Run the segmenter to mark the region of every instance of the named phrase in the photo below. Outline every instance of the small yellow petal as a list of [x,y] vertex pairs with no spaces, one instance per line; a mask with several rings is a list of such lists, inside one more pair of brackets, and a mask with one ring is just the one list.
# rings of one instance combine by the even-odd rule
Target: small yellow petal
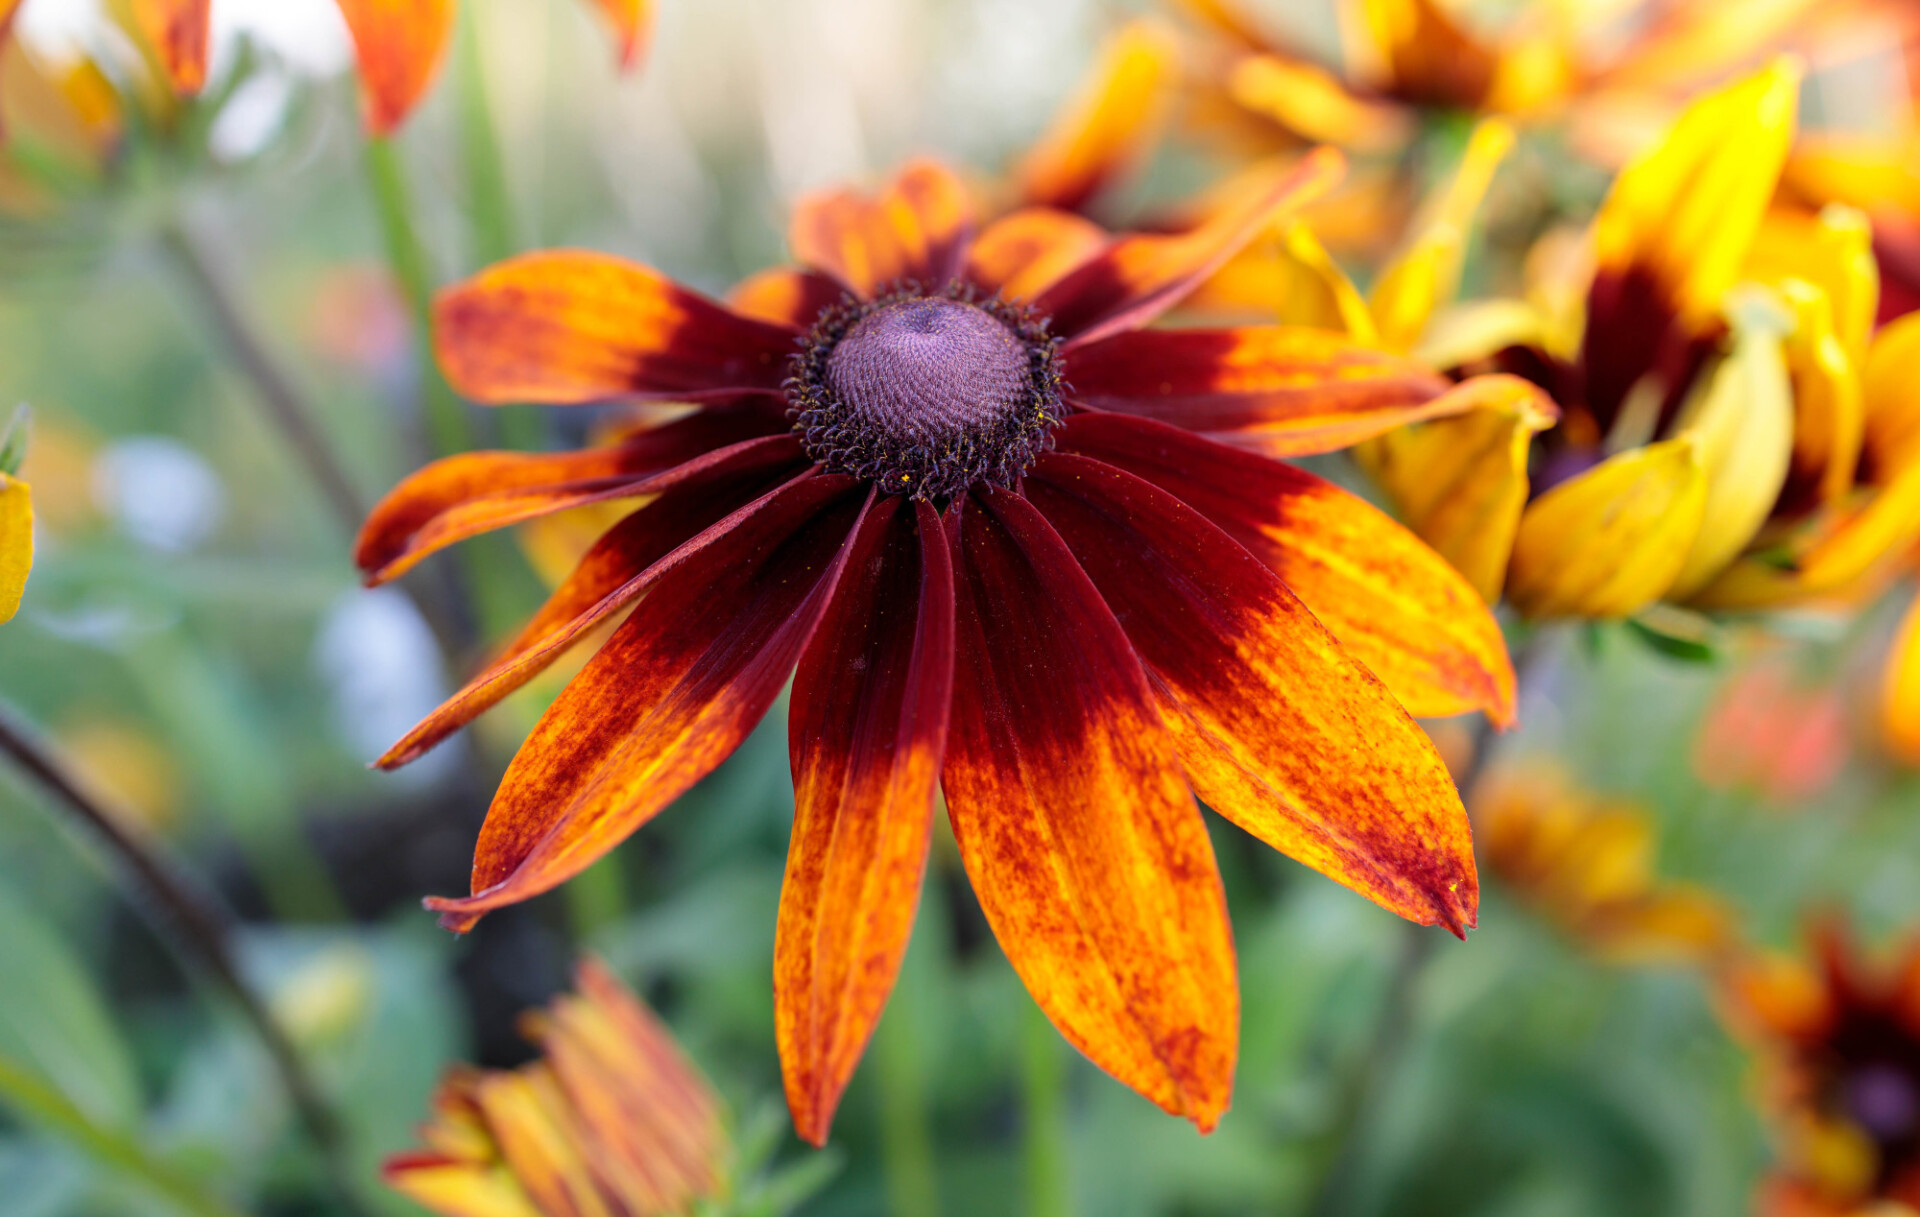
[[1478,124],[1452,177],[1425,205],[1406,249],[1381,274],[1371,296],[1371,307],[1382,338],[1394,350],[1407,350],[1418,341],[1435,309],[1456,295],[1474,222],[1497,169],[1513,146],[1515,135],[1511,124],[1491,118]]
[[1362,152],[1387,152],[1402,146],[1413,133],[1405,115],[1395,107],[1364,99],[1348,91],[1335,75],[1316,65],[1271,54],[1247,55],[1235,63],[1227,78],[1228,93],[1241,107],[1274,121],[1311,141],[1328,143]]
[[1480,400],[1463,415],[1398,429],[1356,448],[1353,453],[1372,478],[1386,491],[1408,526],[1460,571],[1489,604],[1498,601],[1529,486],[1527,467],[1531,437],[1554,423],[1558,411],[1539,389],[1513,376],[1484,376],[1466,381],[1452,393],[1476,395]]
[[1813,285],[1826,297],[1835,336],[1856,366],[1864,359],[1873,329],[1879,294],[1879,271],[1874,255],[1871,224],[1861,211],[1835,203],[1812,215],[1777,208],[1769,213],[1748,256],[1743,277],[1774,286],[1797,278]]
[[1706,477],[1706,500],[1702,524],[1668,594],[1680,599],[1705,584],[1743,550],[1767,520],[1785,483],[1793,448],[1794,405],[1780,338],[1787,322],[1775,300],[1757,290],[1743,299],[1733,322],[1732,349],[1703,371],[1676,419],[1676,434],[1693,436]]
[[1606,618],[1626,616],[1663,596],[1680,572],[1700,528],[1706,497],[1706,478],[1695,437],[1681,437],[1621,453],[1546,492],[1526,508],[1517,533],[1507,581],[1507,596],[1522,613],[1534,617],[1572,616]]
[[0,473],[0,624],[10,620],[18,611],[32,564],[34,551],[33,512],[30,490],[26,482]]
[[1793,137],[1801,69],[1796,61],[1784,57],[1757,73],[1693,103],[1656,148],[1621,171],[1595,222],[1595,237],[1599,267],[1606,273],[1625,274],[1637,269],[1653,275],[1684,324],[1697,329],[1713,323],[1724,296],[1737,279],[1772,198]]
[[1864,437],[1864,411],[1860,368],[1834,326],[1834,311],[1827,293],[1807,280],[1791,278],[1779,284],[1780,296],[1795,313],[1795,323],[1783,346],[1794,400],[1793,471],[1798,480],[1817,486],[1820,502],[1837,503],[1852,488]]

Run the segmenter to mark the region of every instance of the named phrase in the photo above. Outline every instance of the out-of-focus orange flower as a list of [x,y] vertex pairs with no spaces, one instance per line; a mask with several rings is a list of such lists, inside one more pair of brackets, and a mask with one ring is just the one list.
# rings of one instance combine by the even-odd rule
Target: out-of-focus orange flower
[[389,1186],[443,1217],[589,1217],[600,1214],[665,1217],[688,1214],[724,1193],[731,1150],[719,1100],[662,1023],[601,964],[588,958],[577,967],[575,990],[526,1020],[527,1035],[541,1050],[542,1058],[513,1072],[457,1067],[444,1079],[434,1097],[432,1118],[421,1130],[425,1148],[388,1159],[382,1173]]
[[1801,806],[1825,789],[1845,766],[1849,751],[1846,707],[1839,690],[1830,683],[1816,685],[1795,675],[1790,660],[1770,655],[1744,667],[1724,684],[1703,717],[1693,750],[1694,772],[1705,785],[1721,788],[1748,787],[1781,806]]
[[473,400],[575,402],[631,397],[701,402],[700,410],[607,447],[566,454],[467,453],[426,468],[389,495],[362,530],[358,561],[376,582],[469,535],[591,502],[652,497],[601,539],[507,652],[380,761],[402,765],[475,718],[618,610],[632,615],[546,714],[511,765],[480,836],[471,896],[429,901],[455,929],[567,880],[646,822],[737,747],[795,671],[791,731],[797,810],[776,945],[776,1022],[790,1105],[802,1135],[819,1142],[892,987],[915,911],[939,783],[974,888],[1009,959],[1055,1025],[1097,1063],[1168,1110],[1209,1129],[1228,1105],[1237,1044],[1237,978],[1220,882],[1193,792],[1256,836],[1417,922],[1472,925],[1476,887],[1464,813],[1439,757],[1402,708],[1512,718],[1513,677],[1497,625],[1468,585],[1410,533],[1355,497],[1265,456],[1338,448],[1426,409],[1446,385],[1412,364],[1333,333],[1285,328],[1145,330],[1239,248],[1339,172],[1328,152],[1192,232],[1111,237],[1069,212],[1023,208],[973,233],[964,187],[943,166],[913,164],[876,197],[839,190],[800,203],[789,236],[803,267],[755,275],[720,305],[631,262],[574,250],[523,256],[446,291],[437,304],[436,348],[452,382]]
[[1660,879],[1656,870],[1652,820],[1645,810],[1631,802],[1599,796],[1580,788],[1566,771],[1544,760],[1495,768],[1470,791],[1470,809],[1487,866],[1537,912],[1596,953],[1620,962],[1670,961],[1708,963],[1718,959],[1734,941],[1731,911],[1716,896],[1699,886]]
[[[376,134],[388,133],[403,122],[428,88],[451,40],[457,0],[335,0],[354,42],[361,75],[366,121]],[[198,92],[206,80],[209,24],[213,0],[132,0],[135,20],[159,53],[175,89],[184,95]],[[619,44],[621,64],[631,67],[644,55],[653,22],[653,0],[589,0],[611,25]]]
[[1815,930],[1813,960],[1777,955],[1755,955],[1730,970],[1723,1004],[1729,1022],[1751,1043],[1762,1064],[1763,1103],[1778,1136],[1781,1159],[1762,1187],[1759,1208],[1766,1217],[1863,1217],[1912,1211],[1920,1205],[1920,947],[1909,947],[1890,968],[1863,963],[1840,925],[1826,922]]
[[1196,45],[1192,75],[1197,115],[1204,121],[1238,112],[1270,124],[1275,143],[1331,143],[1361,153],[1399,151],[1417,134],[1422,109],[1528,116],[1550,107],[1574,82],[1568,39],[1555,6],[1532,6],[1503,33],[1491,37],[1474,28],[1440,0],[1341,0],[1342,61],[1330,64],[1273,31],[1232,0],[1176,0],[1209,37]]
[[1039,138],[1023,154],[1011,175],[1014,194],[1022,205],[1080,212],[1141,164],[1156,143],[1172,99],[1177,50],[1173,35],[1158,22],[1139,20],[1127,24],[1107,39],[1087,76]]

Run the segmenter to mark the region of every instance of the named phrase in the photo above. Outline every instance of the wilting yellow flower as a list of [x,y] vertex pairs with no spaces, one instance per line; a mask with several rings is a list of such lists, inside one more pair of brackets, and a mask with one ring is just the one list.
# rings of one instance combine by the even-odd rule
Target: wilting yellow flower
[[1761,1188],[1758,1209],[1765,1217],[1883,1217],[1915,1211],[1920,1204],[1920,950],[1910,945],[1890,967],[1865,966],[1840,925],[1824,924],[1815,931],[1813,960],[1777,955],[1753,956],[1731,969],[1725,988],[1724,1015],[1755,1049],[1763,1067],[1763,1106],[1778,1135],[1781,1160]]
[[1656,874],[1653,824],[1646,811],[1631,802],[1603,797],[1581,789],[1565,771],[1543,760],[1496,769],[1476,785],[1468,801],[1481,851],[1491,871],[1533,909],[1593,951],[1619,962],[1667,961],[1710,962],[1727,949],[1733,938],[1731,913],[1717,897],[1696,885],[1666,881]]
[[458,1067],[446,1076],[434,1098],[432,1119],[421,1130],[427,1148],[388,1159],[382,1174],[389,1186],[444,1217],[571,1217],[613,1213],[649,1217],[686,1213],[724,1192],[726,1163],[731,1153],[718,1099],[657,1018],[599,963],[588,958],[577,968],[576,989],[527,1021],[529,1036],[542,1049],[542,1058],[513,1072]]
[[[1904,438],[1920,399],[1893,370],[1912,339],[1897,327],[1871,333],[1877,284],[1867,228],[1856,214],[1835,208],[1814,216],[1771,207],[1793,133],[1799,68],[1784,59],[1694,104],[1657,148],[1623,170],[1589,232],[1587,257],[1558,261],[1587,280],[1584,292],[1556,286],[1558,300],[1585,298],[1584,318],[1573,326],[1538,304],[1509,301],[1457,311],[1426,344],[1449,364],[1511,368],[1546,388],[1564,410],[1559,425],[1541,435],[1531,459],[1533,479],[1547,488],[1529,501],[1512,536],[1503,590],[1516,607],[1531,616],[1622,617],[1663,599],[1716,609],[1751,609],[1831,596],[1866,578],[1920,537],[1920,484]],[[1485,442],[1464,432],[1452,442],[1428,439],[1429,454],[1375,472],[1395,499],[1412,500],[1444,470],[1449,449]],[[1478,581],[1504,538],[1479,537]],[[1430,534],[1444,552],[1458,544]]]

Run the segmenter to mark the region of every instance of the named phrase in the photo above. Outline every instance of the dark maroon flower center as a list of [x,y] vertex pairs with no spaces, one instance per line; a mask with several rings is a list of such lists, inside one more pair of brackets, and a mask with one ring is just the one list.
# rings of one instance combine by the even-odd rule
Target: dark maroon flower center
[[824,469],[872,480],[881,491],[926,499],[949,499],[977,483],[1010,486],[1045,448],[1062,414],[1058,349],[1041,319],[996,299],[980,301],[963,285],[927,295],[911,284],[871,301],[847,300],[823,312],[806,339],[786,387],[796,430],[811,457]]

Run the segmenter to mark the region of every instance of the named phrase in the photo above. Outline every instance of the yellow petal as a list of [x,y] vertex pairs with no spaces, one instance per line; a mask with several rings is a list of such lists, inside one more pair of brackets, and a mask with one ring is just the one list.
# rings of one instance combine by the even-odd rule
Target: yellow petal
[[1879,274],[1873,251],[1872,227],[1865,214],[1853,208],[1835,204],[1811,214],[1775,208],[1767,216],[1747,260],[1743,277],[1774,286],[1796,278],[1814,285],[1826,296],[1833,329],[1849,358],[1857,365],[1865,356],[1873,329],[1879,294]]
[[1521,612],[1534,617],[1573,616],[1607,618],[1626,616],[1661,597],[1679,573],[1700,529],[1706,497],[1706,478],[1695,438],[1688,436],[1621,453],[1546,492],[1527,507],[1518,528],[1507,583],[1508,598]]
[[1251,245],[1189,297],[1183,307],[1200,311],[1270,316],[1280,324],[1343,332],[1364,343],[1376,343],[1378,339],[1366,301],[1305,223],[1293,221]]
[[1382,338],[1394,350],[1407,350],[1418,341],[1435,309],[1456,295],[1475,219],[1498,168],[1515,141],[1514,129],[1504,121],[1489,119],[1477,124],[1451,180],[1426,203],[1409,246],[1385,268],[1372,291],[1371,308]]
[[1637,269],[1653,275],[1684,324],[1694,329],[1711,323],[1739,274],[1771,200],[1794,133],[1800,66],[1784,57],[1763,70],[1692,104],[1657,147],[1621,171],[1595,222],[1598,263],[1603,273],[1626,274]]
[[1689,599],[1694,606],[1711,609],[1748,609],[1803,602],[1858,585],[1879,585],[1920,539],[1920,464],[1902,469],[1886,485],[1867,491],[1859,500],[1814,517],[1783,561],[1771,555],[1752,555],[1737,561]]
[[1403,112],[1390,105],[1365,99],[1349,91],[1335,75],[1316,65],[1270,53],[1244,56],[1233,65],[1226,82],[1229,95],[1244,108],[1269,119],[1311,141],[1328,143],[1362,152],[1388,152],[1404,145],[1414,130]]
[[1804,279],[1792,278],[1778,284],[1781,297],[1795,313],[1795,325],[1783,345],[1794,403],[1792,472],[1799,482],[1817,487],[1819,502],[1835,503],[1852,488],[1864,437],[1864,411],[1860,368],[1834,326],[1834,310],[1827,293]]
[[1439,369],[1456,369],[1493,356],[1511,346],[1525,346],[1548,350],[1548,323],[1537,308],[1527,302],[1508,298],[1494,298],[1467,302],[1436,311],[1411,351],[1417,361]]
[[1785,483],[1793,448],[1794,405],[1780,335],[1786,324],[1775,300],[1756,291],[1742,300],[1733,322],[1732,349],[1704,369],[1677,416],[1676,434],[1693,436],[1706,477],[1706,499],[1701,526],[1668,594],[1679,599],[1700,588],[1743,550],[1767,520]]
[[29,486],[18,479],[0,473],[0,624],[8,621],[17,613],[33,560],[33,511]]
[[1883,735],[1888,749],[1899,759],[1909,764],[1920,764],[1920,597],[1916,597],[1903,616],[1887,663],[1881,697]]
[[1920,379],[1914,372],[1920,365],[1920,313],[1911,313],[1890,323],[1876,335],[1867,355],[1862,382],[1863,408],[1865,415],[1865,450],[1878,481],[1884,482],[1920,459]]
[[1356,458],[1393,501],[1403,521],[1462,573],[1488,603],[1498,602],[1528,489],[1527,460],[1532,436],[1553,424],[1558,409],[1538,388],[1518,378],[1504,375],[1473,378],[1452,391],[1480,399],[1465,414],[1392,431],[1354,449]]

